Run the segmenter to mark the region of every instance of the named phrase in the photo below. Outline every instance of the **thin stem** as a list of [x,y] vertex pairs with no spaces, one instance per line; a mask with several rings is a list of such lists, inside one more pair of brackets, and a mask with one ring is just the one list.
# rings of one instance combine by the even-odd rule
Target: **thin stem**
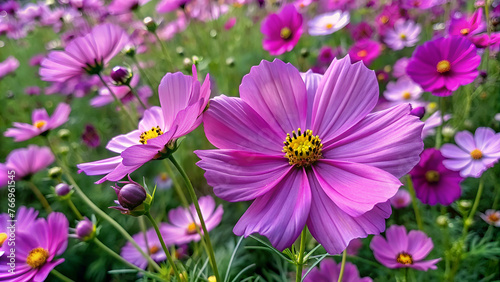
[[167,259],[171,266],[178,281],[182,281],[180,277],[179,273],[171,255],[167,247],[166,246],[162,236],[158,227],[155,221],[151,215],[148,210],[145,215],[150,221],[154,228],[156,232],[161,244],[164,251],[167,257]]
[[129,267],[134,269],[143,274],[159,280],[161,281],[165,280],[160,277],[144,270],[131,263],[127,261],[122,257],[118,254],[112,250],[95,237],[92,241],[99,247],[108,254],[112,257],[123,263]]
[[475,200],[471,210],[468,216],[464,221],[463,234],[462,236],[464,240],[467,234],[469,226],[470,226],[477,209],[484,187],[484,177],[481,177],[479,181],[479,185]]
[[187,187],[198,215],[203,232],[203,236],[206,242],[206,246],[211,266],[217,281],[221,281],[218,271],[214,253],[211,242],[205,222],[203,218],[196,194],[194,189],[189,178],[184,170],[172,155],[168,158],[173,164],[179,172],[183,178]]
[[418,206],[415,190],[414,189],[412,180],[410,175],[407,175],[407,184],[412,200],[412,204],[414,211],[417,224],[419,230],[423,230],[423,225]]
[[52,212],[52,207],[51,209],[50,205],[45,197],[32,181],[28,181],[29,185],[28,185],[32,191],[38,199],[48,214]]
[[157,87],[154,87],[150,77],[149,77],[140,65],[136,57],[134,56],[130,58],[132,59],[132,60],[135,64],[139,70],[139,71],[141,74],[141,76],[145,77],[149,85],[153,92],[153,93],[157,93]]
[[338,282],[341,282],[343,278],[345,268],[347,253],[345,249],[343,252],[341,266],[340,272],[338,280]]
[[437,131],[436,138],[435,148],[438,149],[441,147],[442,141],[442,131],[444,120],[444,97],[439,97],[438,101],[441,118],[441,121]]
[[66,201],[71,210],[73,211],[76,216],[78,220],[81,220],[83,217],[70,198],[69,197]]
[[163,54],[167,60],[170,65],[172,65],[173,62],[164,44],[157,34],[155,30],[154,32],[152,32],[156,39],[160,44],[162,49]]
[[296,282],[301,282],[302,280],[302,271],[304,263],[305,247],[306,243],[307,231],[307,226],[305,226],[301,234],[300,240],[299,255],[298,259],[296,263]]
[[111,95],[114,99],[116,104],[117,104],[120,108],[124,115],[125,114],[131,123],[132,126],[135,127],[136,123],[129,113],[125,108],[123,104],[120,99],[118,99],[114,92],[112,90],[109,86],[104,80],[101,74],[99,73],[97,74],[100,79],[102,83],[108,90]]
[[147,109],[147,107],[141,99],[138,94],[130,85],[131,84],[126,84],[126,85],[137,99],[141,105],[144,109]]
[[55,269],[52,269],[50,272],[51,274],[55,276],[60,280],[66,282],[73,282],[75,281],[67,277]]

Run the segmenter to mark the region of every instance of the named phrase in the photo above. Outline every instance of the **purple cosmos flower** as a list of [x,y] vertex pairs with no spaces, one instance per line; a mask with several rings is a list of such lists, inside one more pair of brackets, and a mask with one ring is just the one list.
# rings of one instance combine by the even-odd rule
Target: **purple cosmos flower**
[[[191,204],[188,211],[185,207],[180,207],[169,211],[169,217],[170,223],[166,223],[162,225],[162,233],[166,235],[167,240],[179,245],[188,243],[193,241],[198,242],[201,238],[197,232],[196,227],[197,226],[201,228],[198,215],[197,215],[196,210],[193,204]],[[216,204],[214,200],[211,196],[204,196],[199,199],[200,208],[208,231],[210,231],[216,227],[221,221],[223,213],[223,208],[220,204],[216,209]]]
[[478,73],[477,69],[482,58],[477,54],[477,49],[467,38],[456,36],[446,38],[441,38],[426,42],[425,44],[418,47],[413,54],[406,69],[407,74],[426,91],[432,92],[433,95],[440,96],[449,96],[462,85],[469,84],[477,77]]
[[450,22],[449,30],[448,31],[450,35],[456,35],[461,36],[470,37],[475,34],[482,32],[486,26],[482,20],[483,9],[479,7],[472,15],[468,20],[464,17],[456,18],[452,18]]
[[7,186],[9,180],[8,175],[8,171],[15,171],[15,179],[18,180],[28,177],[46,168],[55,161],[55,158],[51,151],[48,147],[39,147],[35,145],[30,145],[26,148],[16,149],[9,153],[4,164],[0,164],[0,187],[4,187]]
[[26,87],[24,90],[25,93],[30,96],[36,96],[40,95],[41,91],[40,87],[36,86],[28,86],[30,87]]
[[409,192],[407,190],[403,189],[400,188],[398,191],[390,200],[391,205],[395,208],[398,209],[404,208],[408,206],[411,202],[411,196]]
[[16,271],[13,273],[8,271],[9,258],[5,255],[0,257],[0,281],[44,281],[52,269],[63,262],[64,258],[56,259],[54,257],[60,255],[66,250],[68,238],[68,220],[62,213],[54,212],[48,215],[47,220],[41,218],[32,223],[27,229],[16,230]]
[[79,164],[77,168],[89,175],[107,175],[95,183],[101,183],[105,181],[118,181],[128,174],[133,172],[147,162],[162,157],[168,150],[167,146],[172,145],[178,138],[187,134],[196,128],[202,121],[201,116],[207,105],[210,95],[210,86],[209,75],[207,75],[202,86],[198,80],[197,71],[193,64],[193,76],[188,76],[181,73],[167,73],[162,79],[158,90],[161,107],[152,107],[144,112],[143,118],[139,123],[138,129],[123,135],[116,136],[107,144],[106,148],[121,155],[98,161]]
[[173,11],[179,8],[184,8],[186,4],[190,2],[192,0],[163,0],[159,2],[156,7],[156,11],[159,13],[165,13]]
[[347,25],[350,20],[350,16],[348,12],[343,12],[339,10],[339,11],[332,12],[319,15],[312,19],[308,23],[308,31],[310,35],[315,36],[328,35],[333,33],[341,29]]
[[[154,228],[150,228],[145,234],[141,232],[133,236],[134,241],[138,244],[145,253],[149,253],[152,259],[156,262],[160,262],[166,260],[167,257],[161,245],[160,241]],[[121,252],[121,256],[126,260],[142,269],[146,269],[148,262],[130,242],[126,242],[128,243],[122,248]],[[167,236],[160,228],[161,237],[162,236],[167,247],[173,244],[172,242],[166,240]],[[163,225],[162,223],[159,227],[163,226]],[[147,238],[147,244],[145,243]]]
[[394,23],[394,29],[388,30],[385,36],[384,40],[388,47],[394,50],[400,50],[406,47],[410,47],[414,46],[418,41],[421,30],[421,26],[413,21],[409,20],[400,19]]
[[91,32],[84,36],[73,39],[66,47],[64,51],[51,51],[48,55],[41,63],[41,67],[39,73],[42,79],[46,81],[63,82],[73,78],[77,78],[83,74],[97,74],[101,72],[103,68],[129,41],[128,34],[120,27],[113,24],[106,23],[94,27]]
[[422,261],[430,252],[433,248],[433,244],[432,239],[427,236],[424,232],[416,230],[412,230],[408,234],[404,226],[391,225],[386,231],[386,235],[387,241],[383,236],[378,235],[373,238],[369,247],[373,250],[375,257],[380,263],[389,268],[403,268],[407,267],[423,271],[427,271],[429,269],[437,269],[435,264],[441,260],[441,258],[424,261]]
[[404,77],[397,80],[397,82],[389,82],[383,94],[386,99],[395,103],[411,103],[413,108],[418,107],[424,105],[424,103],[418,100],[421,96],[423,91],[421,87],[410,79],[406,77]]
[[431,8],[435,5],[437,1],[435,0],[402,0],[401,7],[404,9],[421,9],[423,10]]
[[[319,268],[314,268],[303,281],[306,282],[326,282],[337,281],[339,277],[341,269],[341,264],[338,264],[331,258],[321,260]],[[373,280],[368,277],[361,278],[357,267],[353,264],[348,261],[345,265],[345,267],[342,281],[347,282],[372,282]]]
[[142,6],[150,1],[151,0],[114,0],[109,4],[108,9],[108,11],[112,14],[122,14],[131,12],[138,9],[141,5]]
[[158,189],[169,189],[171,188],[173,184],[173,180],[169,177],[167,173],[163,172],[162,172],[155,177],[155,182]]
[[99,146],[100,144],[100,138],[94,126],[90,124],[87,124],[84,131],[81,136],[81,139],[84,144],[91,148],[95,148]]
[[354,62],[363,61],[366,66],[370,65],[372,61],[376,59],[380,55],[381,51],[381,47],[379,43],[375,41],[369,39],[365,39],[358,41],[353,45],[352,45],[349,51],[349,55]]
[[361,239],[359,238],[357,238],[350,241],[349,244],[346,249],[346,252],[348,255],[355,256],[358,254],[359,250],[362,246],[363,244]]
[[14,128],[9,128],[4,134],[4,136],[9,137],[13,137],[15,142],[19,142],[23,141],[28,140],[39,135],[45,134],[48,130],[54,129],[58,127],[67,121],[70,113],[71,109],[69,105],[64,103],[60,103],[56,108],[53,113],[51,117],[50,117],[45,109],[35,109],[32,114],[32,120],[33,124],[22,123],[16,122],[13,123]]
[[4,252],[9,253],[9,249],[11,248],[8,244],[8,238],[14,238],[10,241],[15,241],[15,232],[22,232],[28,230],[30,226],[32,226],[36,219],[38,215],[38,211],[33,208],[29,208],[22,206],[16,211],[15,224],[15,229],[9,228],[11,223],[9,220],[11,220],[10,214],[4,213],[0,215],[0,257]]
[[353,39],[357,41],[359,40],[366,39],[370,39],[372,35],[374,32],[373,28],[366,22],[360,22],[360,23],[354,26],[351,25],[351,34]]
[[2,78],[8,74],[15,71],[19,66],[19,62],[15,57],[11,56],[10,55],[7,59],[2,62],[0,62],[0,79]]
[[409,115],[410,107],[407,103],[388,110],[370,114],[378,99],[378,84],[374,72],[367,69],[362,63],[352,64],[348,56],[340,60],[334,60],[324,76],[310,72],[304,73],[304,81],[295,67],[278,60],[272,62],[264,61],[258,66],[252,67],[250,73],[244,77],[240,86],[240,98],[221,96],[212,100],[204,118],[204,127],[207,138],[218,150],[194,151],[202,160],[197,164],[206,171],[205,176],[217,196],[231,202],[255,200],[233,229],[234,234],[247,236],[256,232],[267,237],[276,248],[282,250],[290,246],[299,235],[306,223],[312,235],[332,254],[341,253],[352,239],[382,232],[385,227],[385,219],[391,214],[388,199],[394,195],[401,184],[397,178],[409,171],[418,161],[423,145],[420,134],[423,125],[417,117]]
[[442,155],[440,151],[434,148],[430,148],[422,151],[420,162],[409,173],[413,182],[417,198],[424,204],[434,205],[438,203],[442,205],[449,205],[460,197],[461,193],[461,189],[460,184],[463,179],[458,172],[447,169],[443,164],[444,157]]
[[269,14],[263,21],[261,27],[261,32],[264,34],[263,45],[264,50],[268,51],[272,55],[280,55],[293,49],[299,40],[303,31],[302,25],[303,17],[291,3],[282,8],[281,12],[277,14]]
[[450,170],[459,171],[462,177],[472,177],[479,178],[483,172],[494,165],[500,158],[500,133],[496,133],[492,128],[481,127],[477,128],[474,136],[468,131],[464,131],[458,132],[455,136],[455,141],[457,145],[449,144],[444,144],[441,149],[442,154],[447,159],[443,161],[444,166]]
[[375,23],[376,21],[376,26],[380,35],[383,36],[385,35],[387,31],[393,28],[395,22],[400,18],[401,18],[400,8],[398,4],[399,3],[394,3],[390,5],[385,5],[383,9],[380,13],[376,18]]
[[500,227],[500,211],[496,211],[491,209],[487,209],[489,210],[486,210],[485,214],[481,213],[480,216],[485,222],[496,227]]
[[406,72],[406,68],[408,64],[409,60],[409,58],[404,57],[399,59],[395,62],[395,63],[393,67],[393,76],[396,78],[406,77],[407,76]]

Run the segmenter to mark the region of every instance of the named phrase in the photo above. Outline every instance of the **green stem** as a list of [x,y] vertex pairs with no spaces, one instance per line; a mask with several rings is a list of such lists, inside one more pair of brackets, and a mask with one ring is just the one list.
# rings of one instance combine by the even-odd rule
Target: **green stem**
[[60,280],[66,282],[73,282],[75,281],[67,277],[55,269],[52,269],[50,272],[51,274],[55,276]]
[[211,242],[206,225],[201,212],[196,194],[194,189],[189,178],[184,170],[172,155],[168,158],[173,164],[179,172],[184,180],[187,187],[188,187],[188,191],[191,197],[199,218],[202,227],[203,233],[206,243],[206,248],[207,248],[211,266],[217,281],[221,281],[218,271],[214,253]]
[[28,185],[32,191],[38,199],[48,214],[52,212],[52,207],[51,209],[50,205],[45,197],[32,181],[28,181],[29,185]]
[[160,44],[162,49],[163,54],[170,65],[174,64],[163,42],[159,37],[156,32],[157,31],[155,31],[151,33],[153,33],[156,39]]
[[162,236],[158,227],[155,221],[151,215],[148,210],[145,215],[150,221],[154,228],[156,232],[161,244],[164,251],[167,257],[167,259],[171,266],[178,281],[182,281],[176,266],[170,253],[167,247],[166,246]]
[[78,220],[81,220],[83,217],[70,198],[68,198],[66,202],[67,202],[68,206],[69,206],[76,216]]
[[137,99],[141,105],[144,109],[147,109],[147,107],[143,102],[136,91],[129,85],[131,84],[126,84],[126,85]]
[[299,255],[298,259],[296,263],[296,282],[301,282],[302,280],[302,271],[304,263],[305,247],[306,243],[307,231],[307,226],[305,226],[301,233],[300,240]]
[[464,241],[467,234],[468,230],[468,229],[472,222],[474,216],[477,210],[479,203],[484,187],[484,177],[481,177],[479,181],[479,185],[475,200],[471,210],[468,216],[464,221],[463,233],[462,237]]
[[136,57],[134,56],[130,58],[132,59],[132,60],[135,64],[139,70],[141,76],[146,78],[148,84],[152,90],[156,95],[157,91],[157,87],[154,87],[150,77],[149,77],[140,65]]
[[95,237],[92,241],[100,248],[112,257],[116,259],[129,267],[134,269],[143,274],[152,278],[153,278],[157,279],[161,281],[165,280],[160,277],[142,269],[131,263],[127,261],[122,257],[118,254],[112,250]]
[[437,130],[436,139],[435,148],[438,149],[441,147],[442,143],[442,131],[444,120],[444,97],[439,97],[438,104],[439,102],[439,108],[441,117],[441,121],[439,126]]
[[343,278],[345,268],[347,253],[345,249],[343,252],[341,266],[340,272],[338,280],[338,282],[341,282]]
[[414,189],[412,180],[410,175],[407,175],[407,183],[408,189],[410,193],[412,200],[412,204],[414,211],[417,224],[418,228],[423,231],[423,225],[418,206],[415,190]]
[[112,90],[109,86],[104,80],[101,74],[99,73],[97,74],[100,79],[102,83],[108,90],[110,94],[114,99],[116,104],[119,106],[124,115],[126,115],[130,122],[133,128],[134,127],[136,126],[136,121],[131,117],[129,113],[125,108],[123,104],[120,99],[118,99],[114,92]]

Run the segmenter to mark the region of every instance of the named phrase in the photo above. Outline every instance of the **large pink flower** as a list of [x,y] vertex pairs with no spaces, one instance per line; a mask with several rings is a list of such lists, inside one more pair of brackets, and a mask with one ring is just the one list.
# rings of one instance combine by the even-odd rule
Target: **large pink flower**
[[376,76],[361,63],[351,64],[351,60],[347,57],[340,60],[334,60],[323,76],[309,72],[302,76],[296,68],[279,60],[271,62],[263,61],[245,76],[240,86],[240,98],[221,96],[213,99],[204,117],[204,125],[207,139],[219,149],[194,152],[202,159],[197,164],[206,171],[205,176],[217,196],[231,202],[255,200],[233,229],[235,234],[247,236],[256,232],[267,237],[277,249],[283,250],[292,244],[306,224],[314,237],[332,254],[340,253],[352,239],[382,232],[385,228],[385,220],[391,213],[389,201],[401,184],[398,178],[404,175],[418,162],[423,143],[420,137],[423,124],[417,117],[410,115],[410,104],[403,104],[381,112],[371,113],[378,100],[378,86]]
[[302,23],[303,25],[303,17],[292,4],[290,4],[283,7],[279,14],[271,14],[266,17],[262,23],[261,31],[264,35],[263,43],[263,48],[268,51],[272,55],[280,55],[293,49],[298,42],[302,34],[303,30]]

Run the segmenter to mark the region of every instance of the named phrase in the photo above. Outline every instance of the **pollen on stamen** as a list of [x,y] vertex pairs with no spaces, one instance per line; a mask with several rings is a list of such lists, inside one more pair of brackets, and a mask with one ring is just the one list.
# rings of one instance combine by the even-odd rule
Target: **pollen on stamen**
[[318,135],[314,136],[311,130],[307,130],[302,132],[300,128],[296,132],[292,130],[292,134],[288,133],[285,141],[283,142],[284,144],[282,152],[284,152],[289,161],[289,165],[295,165],[299,167],[305,167],[309,166],[315,162],[323,156],[321,151],[323,145]]
[[141,134],[139,142],[142,144],[147,144],[147,140],[158,137],[159,136],[163,134],[163,133],[159,126],[155,126],[157,127],[152,127],[151,130],[146,131]]
[[40,121],[37,121],[33,124],[36,128],[40,129],[47,124],[47,122],[43,120],[38,120]]
[[49,254],[47,250],[43,248],[39,247],[39,248],[32,249],[29,253],[26,260],[26,263],[33,268],[38,268],[44,265],[49,257]]
[[400,252],[402,253],[399,253],[396,259],[397,262],[406,265],[413,264],[413,260],[411,255],[405,252]]
[[478,160],[482,158],[483,156],[482,151],[478,149],[474,149],[470,154],[473,159]]

